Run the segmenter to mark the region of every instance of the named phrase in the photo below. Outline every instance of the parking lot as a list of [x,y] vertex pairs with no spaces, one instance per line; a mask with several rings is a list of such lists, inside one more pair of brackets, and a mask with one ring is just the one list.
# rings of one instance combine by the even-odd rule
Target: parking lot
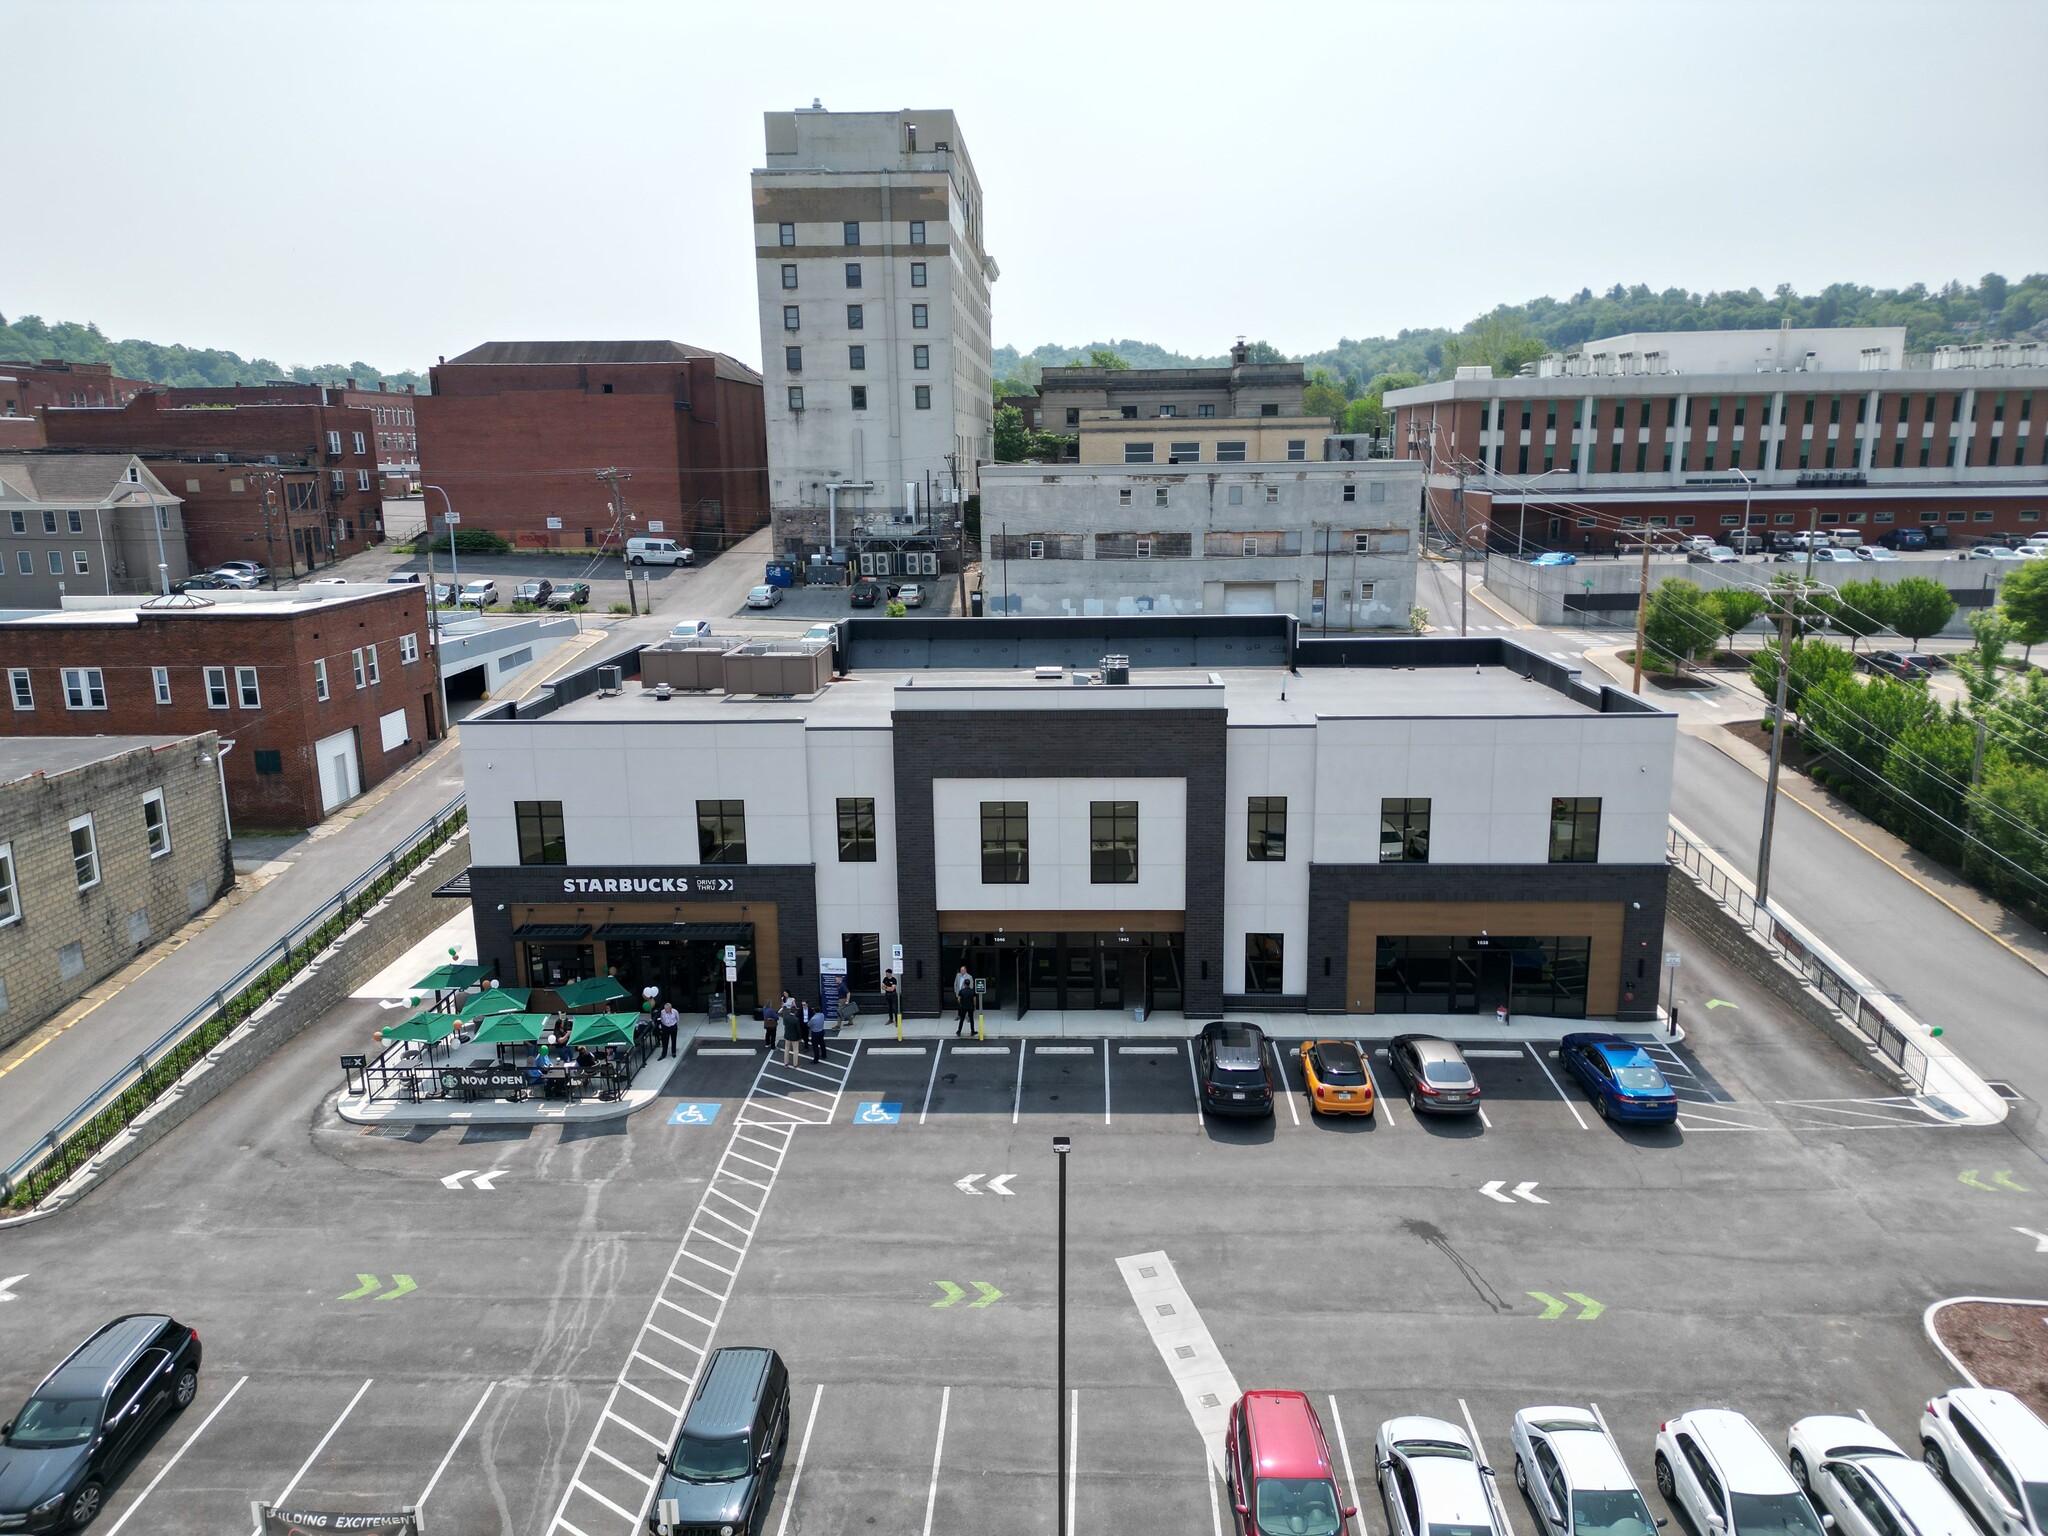
[[[1872,1078],[1738,977],[1689,954],[1680,987],[1692,1037],[1664,1060],[1687,1102],[1677,1128],[1622,1130],[1600,1121],[1543,1046],[1470,1038],[1486,1119],[1420,1120],[1396,1099],[1369,1121],[1309,1115],[1289,1040],[1275,1054],[1290,1089],[1270,1121],[1218,1122],[1201,1114],[1184,1041],[1028,1038],[867,1040],[792,1071],[717,1036],[694,1045],[656,1106],[620,1125],[367,1134],[333,1119],[334,1059],[374,1018],[374,1004],[350,1003],[72,1214],[0,1235],[0,1275],[21,1274],[0,1314],[0,1393],[11,1407],[67,1344],[115,1312],[162,1307],[199,1328],[208,1352],[200,1395],[113,1491],[103,1528],[198,1535],[245,1524],[251,1497],[363,1508],[420,1502],[439,1531],[627,1533],[702,1351],[727,1343],[772,1343],[793,1372],[793,1433],[767,1532],[1048,1531],[1063,1497],[1079,1530],[1220,1530],[1207,1443],[1230,1387],[1308,1390],[1338,1446],[1364,1531],[1386,1530],[1369,1485],[1373,1430],[1399,1411],[1469,1418],[1497,1466],[1516,1529],[1530,1518],[1507,1481],[1507,1419],[1531,1402],[1599,1402],[1649,1495],[1649,1440],[1663,1416],[1708,1401],[1744,1409],[1775,1436],[1799,1413],[1859,1406],[1908,1444],[1918,1400],[1948,1379],[1918,1330],[1925,1303],[1947,1293],[2037,1294],[2035,1245],[2014,1227],[2048,1228],[2047,1180],[2006,1131],[1957,1129]],[[1069,1136],[1068,1469],[1054,1475],[1056,1135]]]

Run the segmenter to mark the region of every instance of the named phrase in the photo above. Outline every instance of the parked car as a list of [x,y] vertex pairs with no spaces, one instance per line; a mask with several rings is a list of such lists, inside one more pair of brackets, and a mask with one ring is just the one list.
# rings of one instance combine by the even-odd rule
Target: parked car
[[340,577],[325,577],[323,578],[310,578],[302,582],[301,586],[322,585],[348,585],[352,584],[348,578]]
[[1835,547],[1824,547],[1816,546],[1811,554],[1816,563],[1839,563],[1852,564],[1859,563],[1857,555],[1850,549]]
[[1976,1526],[1929,1466],[1909,1457],[1887,1436],[1864,1419],[1841,1415],[1814,1415],[1795,1422],[1788,1433],[1788,1459],[1793,1476],[1814,1503],[1833,1518],[1837,1536],[1976,1536]]
[[921,608],[924,603],[924,593],[921,584],[911,583],[900,586],[895,594],[898,601],[908,608]]
[[1735,531],[1724,536],[1724,542],[1739,553],[1757,553],[1763,551],[1766,545],[1763,535],[1755,532]]
[[836,625],[828,623],[816,623],[807,627],[802,638],[806,640],[820,640],[836,644],[839,630]]
[[1725,545],[1709,543],[1705,545],[1695,546],[1688,550],[1688,560],[1703,563],[1740,563],[1740,557],[1733,549]]
[[[680,1530],[689,1532],[730,1531],[759,1536],[765,1527],[767,1503],[789,1439],[790,1397],[786,1366],[773,1348],[728,1347],[715,1350],[705,1364],[673,1445],[657,1460],[662,1474],[655,1501],[674,1500],[680,1509]],[[651,1532],[667,1530],[650,1511],[646,1529]]]
[[1543,1536],[1648,1536],[1667,1522],[1652,1516],[1618,1448],[1602,1421],[1588,1409],[1569,1406],[1526,1407],[1515,1415],[1511,1429],[1515,1482],[1536,1512]]
[[264,564],[250,560],[233,560],[221,563],[219,569],[225,570],[230,569],[245,571],[260,582],[269,575],[269,570]]
[[1491,1484],[1492,1470],[1482,1465],[1464,1429],[1447,1421],[1423,1416],[1405,1416],[1382,1422],[1376,1434],[1376,1474],[1391,1536],[1438,1536],[1441,1532],[1463,1536],[1500,1536],[1501,1522],[1496,1511]]
[[1888,650],[1861,653],[1855,660],[1860,669],[1908,681],[1923,680],[1930,675],[1930,669],[1922,665],[1909,654]]
[[1955,1388],[1928,1401],[1921,1417],[1922,1458],[1934,1473],[1957,1490],[1991,1536],[2044,1536],[2048,1531],[2048,1428],[2017,1396],[2001,1389]]
[[1929,671],[1944,670],[1950,665],[1946,657],[1937,653],[1907,653],[1908,659],[1917,665]]
[[1388,1049],[1390,1066],[1406,1091],[1411,1109],[1420,1112],[1474,1113],[1481,1107],[1482,1092],[1459,1046],[1448,1040],[1422,1034],[1404,1034],[1391,1039]]
[[455,603],[458,595],[454,586],[450,583],[437,581],[434,585],[434,592],[433,601],[438,605],[451,605]]
[[1244,1393],[1228,1413],[1225,1442],[1225,1487],[1233,1513],[1232,1530],[1238,1536],[1269,1536],[1270,1532],[1304,1536],[1339,1536],[1356,1513],[1335,1480],[1335,1470],[1324,1430],[1309,1398],[1299,1391],[1262,1390]]
[[689,566],[694,564],[694,551],[673,539],[658,537],[628,537],[624,555],[629,564],[635,566],[654,565]]
[[17,1413],[0,1426],[0,1528],[42,1532],[82,1528],[100,1513],[109,1481],[133,1458],[162,1417],[190,1406],[197,1394],[202,1349],[196,1332],[161,1313],[122,1316],[100,1328],[43,1379]]
[[1701,533],[1694,533],[1684,537],[1680,545],[1681,549],[1688,553],[1710,547],[1717,542],[1713,535]]
[[246,569],[234,566],[216,568],[211,574],[227,587],[238,589],[253,589],[261,585],[263,579]]
[[544,578],[523,582],[515,589],[514,601],[537,605],[545,605],[553,594],[554,586],[550,580]]
[[188,577],[172,584],[171,590],[175,593],[183,593],[189,591],[227,590],[236,588],[237,584],[210,572],[203,572]]
[[748,608],[767,609],[778,605],[783,601],[782,588],[767,584],[752,586],[746,597],[745,604]]
[[850,595],[850,605],[855,608],[872,608],[881,600],[883,593],[883,586],[876,581],[863,579],[852,587]]
[[386,579],[386,584],[423,584],[424,578],[421,572],[413,571],[400,571],[389,574]]
[[1299,1051],[1311,1113],[1373,1115],[1376,1105],[1372,1080],[1357,1044],[1344,1040],[1316,1040],[1305,1043]]
[[1616,1035],[1597,1032],[1566,1033],[1560,1042],[1559,1061],[1590,1093],[1596,1110],[1605,1119],[1636,1123],[1672,1123],[1678,1115],[1678,1098],[1656,1064],[1640,1045]]
[[494,605],[500,600],[495,581],[489,578],[480,578],[464,583],[457,599],[459,606],[474,606],[480,608]]
[[1728,1409],[1702,1408],[1683,1413],[1661,1425],[1655,1441],[1654,1464],[1656,1485],[1663,1498],[1686,1514],[1699,1536],[1822,1536],[1822,1525],[1804,1494],[1753,1422]]
[[669,639],[691,639],[711,636],[713,632],[711,621],[699,618],[680,621],[670,629]]
[[1929,539],[1927,532],[1920,528],[1894,528],[1885,534],[1880,542],[1893,550],[1923,550],[1928,547]]
[[1963,558],[1974,560],[2016,560],[2020,557],[2014,550],[2000,545],[1981,543],[1971,547]]
[[1558,567],[1576,565],[1578,556],[1570,552],[1560,551],[1549,551],[1534,557],[1530,562],[1532,566],[1543,567]]
[[1895,551],[1880,545],[1862,544],[1853,551],[1857,559],[1868,562],[1885,561],[1896,561],[1899,557]]
[[1196,1043],[1196,1076],[1201,1089],[1201,1107],[1210,1114],[1261,1117],[1274,1113],[1274,1093],[1266,1035],[1257,1025],[1246,1022],[1216,1021],[1204,1025]]
[[563,610],[587,605],[590,598],[590,588],[586,582],[576,581],[552,588],[545,605],[554,610]]

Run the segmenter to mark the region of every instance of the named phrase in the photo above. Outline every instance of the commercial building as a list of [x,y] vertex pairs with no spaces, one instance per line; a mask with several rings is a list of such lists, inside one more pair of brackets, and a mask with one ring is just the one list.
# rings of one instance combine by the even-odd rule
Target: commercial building
[[[465,528],[483,528],[528,548],[620,549],[624,538],[651,533],[712,551],[724,547],[766,524],[768,502],[761,377],[727,355],[671,341],[495,342],[478,346],[430,370],[434,392],[409,403],[417,418],[419,461],[429,518],[453,509]],[[601,468],[619,468],[627,515],[623,524],[613,510],[611,490],[594,473]]]
[[381,380],[376,389],[359,388],[355,379],[346,379],[339,392],[342,405],[368,411],[376,429],[374,439],[381,496],[389,498],[401,498],[415,493],[420,478],[415,393],[410,385],[392,391]]
[[623,653],[465,722],[462,742],[473,856],[466,878],[482,963],[525,986],[607,973],[722,1014],[724,947],[734,948],[738,1008],[786,988],[815,997],[821,962],[843,959],[855,994],[871,994],[899,944],[907,1008],[938,1010],[959,964],[985,980],[993,1012],[1148,1008],[1207,1018],[1235,1009],[1649,1018],[1658,990],[1675,717],[1500,639],[1318,639],[1279,617],[976,621],[852,618],[833,658],[795,641],[722,649],[685,642]]
[[1230,366],[1157,369],[1119,369],[1085,365],[1044,368],[1039,387],[1040,421],[1044,431],[1073,433],[1090,421],[1105,417],[1133,421],[1157,418],[1195,420],[1304,416],[1305,369],[1300,363],[1253,363],[1241,337],[1232,347]]
[[0,740],[0,1047],[23,1036],[231,888],[234,879],[220,775],[220,742],[211,731],[193,735],[10,736]]
[[372,411],[344,403],[343,391],[316,385],[274,385],[144,390],[122,406],[44,408],[41,415],[50,451],[111,450],[133,453],[186,502],[186,521],[195,561],[251,558],[287,576],[315,570],[367,548],[382,537],[382,490]]
[[751,176],[771,485],[778,553],[790,557],[860,548],[862,529],[894,524],[893,550],[907,527],[921,530],[927,554],[950,548],[956,498],[974,493],[976,466],[993,457],[990,290],[999,270],[985,248],[983,194],[954,113],[942,110],[842,114],[814,108],[765,114],[766,165]]
[[0,360],[0,418],[31,417],[42,407],[91,407],[124,405],[151,386],[148,382],[114,375],[109,364],[48,359],[37,362]]
[[1455,379],[1387,393],[1399,449],[1429,461],[1433,521],[1498,550],[1607,551],[1645,529],[1723,535],[1818,526],[1856,532],[1873,544],[1895,528],[1921,528],[1938,544],[2040,531],[2048,501],[2048,371],[2034,342],[1943,348],[1929,354],[1906,354],[1904,328],[1790,329],[1653,334],[1600,339],[1529,365],[1518,378],[1493,378],[1485,369],[1461,369]]
[[1415,597],[1423,466],[1414,460],[1219,462],[1188,457],[1155,463],[989,466],[982,473],[982,578],[985,612],[1013,615],[1288,613],[1317,631],[1407,628]]
[[443,730],[436,703],[435,658],[421,586],[399,585],[372,590],[312,587],[293,592],[218,592],[135,600],[67,597],[61,610],[0,618],[0,670],[7,692],[0,713],[8,736],[72,736],[92,732],[161,736],[215,732],[222,740],[225,790],[237,829],[307,827],[416,759]]
[[184,504],[138,456],[120,453],[0,454],[0,609],[55,608],[65,594],[140,594],[163,590],[164,580],[177,581],[189,574]]

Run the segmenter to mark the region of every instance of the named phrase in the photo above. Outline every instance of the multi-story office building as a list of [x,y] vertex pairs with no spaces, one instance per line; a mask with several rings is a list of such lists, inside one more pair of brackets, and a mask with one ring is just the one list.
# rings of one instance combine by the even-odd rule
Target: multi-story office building
[[2048,371],[2034,342],[1944,348],[1926,355],[1906,353],[1903,327],[1645,334],[1590,341],[1571,353],[1547,357],[1510,379],[1462,368],[1455,379],[1387,393],[1397,449],[1429,461],[1433,518],[1448,531],[1464,526],[1497,549],[1609,550],[1644,529],[1721,535],[1822,526],[1879,541],[1894,528],[1922,528],[1937,545],[2041,530],[2048,503]]
[[1654,1012],[1660,967],[1675,717],[1500,639],[1319,639],[1279,617],[1019,620],[994,627],[941,619],[857,617],[841,625],[839,677],[801,642],[758,643],[721,656],[691,642],[626,652],[559,680],[534,700],[472,715],[461,733],[473,852],[467,879],[482,963],[522,986],[606,973],[724,1013],[723,948],[733,946],[740,1009],[783,988],[816,997],[821,960],[844,959],[855,994],[871,994],[899,944],[907,1009],[936,1010],[960,964],[987,981],[990,1010],[1149,1008],[1211,1018],[1229,1009],[1647,1018]]
[[982,190],[953,112],[942,110],[842,114],[814,108],[765,114],[767,164],[752,175],[771,498],[778,553],[793,556],[859,546],[859,530],[876,523],[926,527],[936,548],[950,541],[954,498],[974,492],[978,466],[992,456],[990,289],[999,271],[985,248]]
[[148,594],[189,575],[184,504],[140,458],[130,454],[28,454],[0,454],[0,609],[55,608],[66,594]]
[[1415,597],[1423,466],[1413,460],[1333,461],[1303,457],[1272,462],[1197,459],[1192,441],[1172,446],[1187,453],[1117,465],[1011,465],[986,467],[982,479],[982,580],[986,612],[1015,615],[1054,615],[1284,613],[1298,615],[1312,631],[1406,628]]
[[1248,348],[1241,338],[1232,348],[1230,366],[1156,369],[1117,369],[1083,365],[1044,368],[1039,385],[1040,427],[1044,431],[1072,433],[1093,418],[1200,420],[1269,417],[1301,417],[1304,413],[1305,369],[1299,363],[1251,363]]

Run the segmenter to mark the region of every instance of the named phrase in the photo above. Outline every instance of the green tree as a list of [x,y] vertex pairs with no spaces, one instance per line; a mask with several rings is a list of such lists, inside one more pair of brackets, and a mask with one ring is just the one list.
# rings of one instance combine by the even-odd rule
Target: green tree
[[1957,611],[1954,599],[1940,582],[1921,576],[1912,576],[1893,584],[1892,594],[1891,627],[1917,647],[1924,638],[1941,630]]
[[1253,364],[1280,364],[1290,361],[1285,354],[1268,342],[1260,339],[1247,344],[1246,362]]
[[1871,781],[1880,778],[1892,743],[1906,730],[1942,720],[1943,710],[1924,685],[1877,677],[1866,683],[1851,675],[1833,677],[1809,690],[1802,701],[1801,718],[1811,738],[1828,750],[1859,765]]
[[1325,368],[1317,367],[1309,372],[1304,394],[1304,410],[1307,415],[1326,417],[1334,420],[1341,417],[1349,402],[1339,380]]
[[1768,608],[1774,624],[1779,621],[1779,616],[1789,608],[1792,615],[1792,633],[1796,638],[1825,629],[1831,620],[1836,603],[1833,590],[1818,582],[1808,582],[1801,576],[1787,572],[1773,577],[1770,584]]
[[1701,587],[1684,577],[1666,577],[1651,594],[1644,618],[1644,632],[1649,658],[1670,665],[1678,665],[1710,653],[1721,631],[1719,618]]
[[[1794,715],[1800,715],[1807,691],[1832,679],[1853,675],[1854,661],[1847,651],[1818,639],[1794,639],[1791,646],[1787,701],[1787,710]],[[1774,640],[1753,654],[1749,673],[1752,684],[1766,700],[1775,702],[1778,670],[1778,646]]]
[[1132,365],[1114,350],[1107,348],[1096,348],[1089,351],[1087,366],[1120,371],[1129,371]]
[[2048,770],[2048,675],[2032,670],[2008,680],[1990,707],[1981,716],[2002,751],[2014,760]]
[[1857,640],[1891,629],[1892,586],[1876,578],[1843,583],[1836,593],[1836,601],[1828,618],[1832,628],[1851,637],[1851,652],[1855,650]]
[[1982,780],[1968,795],[1968,825],[1979,842],[1969,848],[1964,868],[1995,896],[2037,908],[2048,898],[2048,807],[2048,771],[2018,762],[1995,760],[1987,763]]
[[1017,463],[1025,461],[1029,453],[1031,435],[1026,426],[1022,412],[1014,406],[999,406],[994,413],[993,434],[995,460],[1000,463]]
[[1999,590],[1999,610],[2011,626],[2011,639],[2024,647],[2023,659],[2030,660],[2032,646],[2048,639],[2048,557],[2023,561],[2005,575]]
[[1887,823],[1916,847],[1960,866],[1964,847],[1962,835],[1966,791],[1974,752],[1974,730],[1967,721],[1947,716],[1941,720],[1909,727],[1895,738],[1886,756],[1883,781],[1892,788]]
[[1711,589],[1707,594],[1708,603],[1732,651],[1738,634],[1763,615],[1768,602],[1764,595],[1746,587],[1724,586]]
[[1377,436],[1384,435],[1390,425],[1389,414],[1376,396],[1362,396],[1349,402],[1344,406],[1340,421],[1341,431],[1345,433]]
[[1980,716],[1993,704],[2003,686],[2001,671],[2011,634],[2011,625],[1993,609],[1974,611],[1967,621],[1973,637],[1972,648],[1951,658],[1951,666],[1963,680],[1970,700],[1970,712],[1973,717]]
[[1526,363],[1541,357],[1552,349],[1547,343],[1527,330],[1521,321],[1500,310],[1467,326],[1463,334],[1446,339],[1441,350],[1441,378],[1452,379],[1460,366],[1488,365],[1496,376],[1512,376]]

